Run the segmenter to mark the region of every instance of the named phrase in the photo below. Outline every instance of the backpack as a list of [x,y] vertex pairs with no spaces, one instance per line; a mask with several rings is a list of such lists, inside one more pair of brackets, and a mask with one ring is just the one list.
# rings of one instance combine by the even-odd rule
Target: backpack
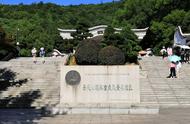
[[41,57],[45,55],[45,51],[43,49],[42,51],[41,49],[40,54]]
[[164,55],[167,55],[167,51],[165,50],[164,49],[162,54]]

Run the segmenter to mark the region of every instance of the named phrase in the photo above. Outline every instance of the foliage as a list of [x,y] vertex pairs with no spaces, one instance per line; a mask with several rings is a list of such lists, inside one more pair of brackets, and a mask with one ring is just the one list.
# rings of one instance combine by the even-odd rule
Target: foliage
[[90,31],[88,30],[90,26],[89,27],[89,22],[87,20],[83,19],[81,20],[79,20],[76,26],[76,32],[74,32],[70,35],[75,39],[73,40],[81,41],[88,38],[88,37],[92,37],[92,34],[88,32]]
[[124,7],[119,9],[116,13],[117,13],[114,20],[114,24],[120,26],[124,26],[126,23],[131,25],[134,28],[142,28],[149,27],[147,34],[140,44],[141,45],[143,49],[149,48],[149,47],[153,48],[155,54],[158,54],[163,45],[167,47],[173,45],[173,35],[176,27],[178,26],[182,26],[182,30],[185,32],[190,32],[190,10],[188,6],[190,5],[190,1],[188,0],[182,0],[184,1],[178,0],[126,0],[124,3]]
[[115,29],[114,31],[113,27],[109,26],[106,28],[104,36],[104,40],[103,42],[104,46],[107,46],[112,45],[120,49],[121,49],[125,56],[125,61],[132,62],[136,62],[137,60],[137,52],[142,49],[141,48],[138,43],[137,37],[134,33],[133,31],[132,33],[130,26],[126,24],[125,27],[123,27],[122,31],[119,33],[115,33]]
[[87,39],[89,40],[84,40],[80,42],[76,50],[75,56],[77,64],[82,65],[97,65],[98,63],[98,53],[100,49],[100,46],[98,42],[97,42],[92,39]]
[[0,60],[8,60],[18,55],[16,54],[18,53],[16,48],[13,46],[12,41],[13,41],[12,39],[8,37],[3,28],[0,27]]
[[114,45],[112,46],[117,46],[120,41],[122,40],[120,34],[118,33],[116,33],[116,31],[112,26],[108,26],[105,30],[104,36],[104,40],[102,41],[102,45],[105,46]]
[[109,46],[102,48],[99,53],[98,57],[98,61],[100,65],[121,65],[125,64],[125,57],[123,53],[119,48],[112,46]]
[[[181,25],[184,32],[190,32],[190,8],[189,10],[190,0],[120,0],[122,1],[111,3],[99,4],[95,5],[91,4],[90,5],[66,6],[61,6],[50,3],[45,4],[42,2],[29,5],[25,5],[21,4],[17,5],[0,5],[0,24],[10,36],[9,37],[16,42],[16,38],[20,43],[21,48],[20,52],[21,56],[31,56],[31,52],[32,47],[36,47],[38,49],[44,46],[47,54],[55,48],[63,52],[71,52],[73,47],[77,47],[79,40],[86,39],[89,35],[86,30],[88,26],[89,27],[99,25],[109,25],[115,27],[126,28],[124,27],[137,28],[141,28],[150,27],[145,38],[140,44],[144,49],[150,47],[157,51],[164,45],[165,47],[172,45],[173,36],[176,26]],[[140,48],[137,40],[133,38],[133,34],[129,32],[125,37],[119,34],[111,33],[111,35],[105,35],[105,39],[102,43],[102,46],[114,45],[122,50],[125,54],[127,60],[130,60],[126,53],[133,52],[135,56],[137,49]],[[74,41],[62,40],[59,35],[57,28],[61,28],[78,29],[79,32],[77,34]],[[4,56],[7,51],[0,49]],[[86,35],[80,36],[82,32]],[[17,31],[18,27],[21,30]],[[132,49],[132,51],[128,50]]]
[[[103,24],[107,25],[112,23],[112,20],[114,12],[114,8],[118,8],[123,5],[119,2],[113,3],[109,3],[93,5],[84,5],[72,6],[74,5],[68,6],[61,6],[49,3],[38,2],[40,3],[34,3],[30,5],[25,5],[21,4],[17,5],[0,5],[0,24],[10,36],[14,41],[19,40],[21,49],[20,52],[21,56],[31,56],[31,49],[35,46],[38,50],[41,46],[45,48],[47,54],[55,48],[63,52],[70,52],[72,47],[77,47],[77,41],[72,42],[68,43],[70,41],[63,41],[60,37],[57,28],[61,28],[72,29],[79,28],[78,26],[79,20],[84,20],[84,22],[89,21],[89,27],[93,26]],[[17,31],[18,27],[21,30]]]
[[189,0],[185,0],[181,1],[182,0],[125,0],[124,7],[119,9],[116,13],[117,13],[115,18],[118,22],[118,24],[122,24],[126,22],[126,21],[130,24],[135,28],[142,28],[150,26],[152,21],[162,21],[163,17],[167,16],[172,11],[178,9],[186,11],[190,10],[189,9],[188,4],[189,6],[190,2]]
[[185,21],[188,19],[186,18],[190,18],[190,16],[188,17],[189,13],[190,12],[186,12],[183,10],[175,10],[171,12],[171,13],[164,17],[162,22],[153,21],[151,26],[148,31],[146,36],[145,37],[141,42],[141,46],[144,48],[148,48],[149,47],[153,48],[155,54],[159,54],[159,52],[163,45],[164,46],[172,46],[173,44],[173,37],[175,29],[177,26],[182,25],[182,29],[186,30],[184,31],[188,30],[189,27],[184,25],[189,25],[190,23],[190,21]]
[[72,53],[73,51],[74,46],[78,45],[76,44],[78,43],[74,40],[70,39],[65,39],[63,40],[60,35],[55,42],[54,47],[56,49],[60,51],[60,52],[67,53]]

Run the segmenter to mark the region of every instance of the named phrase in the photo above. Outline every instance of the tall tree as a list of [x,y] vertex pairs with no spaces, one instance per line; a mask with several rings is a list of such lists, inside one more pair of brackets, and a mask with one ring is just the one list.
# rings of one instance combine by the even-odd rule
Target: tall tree
[[17,56],[18,52],[16,48],[14,47],[12,43],[13,41],[12,39],[8,37],[3,28],[0,27],[0,60],[8,60],[16,56]]
[[89,33],[89,27],[90,27],[89,23],[86,19],[82,19],[80,20],[79,20],[76,26],[76,32],[73,32],[71,35],[75,40],[80,41],[81,41],[88,38],[88,37],[92,37],[92,35],[93,34]]

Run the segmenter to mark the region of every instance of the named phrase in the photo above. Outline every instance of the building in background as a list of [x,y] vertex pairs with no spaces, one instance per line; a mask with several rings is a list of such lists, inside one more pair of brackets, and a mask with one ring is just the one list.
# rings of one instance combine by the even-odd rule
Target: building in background
[[174,34],[174,47],[177,46],[181,47],[182,48],[189,48],[190,44],[190,33],[187,34],[186,32],[186,34],[182,32],[181,28],[179,25],[176,29],[175,33]]
[[[98,25],[100,26],[96,26],[89,28],[89,32],[94,36],[92,37],[100,36],[104,34],[105,30],[108,26],[106,25]],[[73,36],[72,38],[71,33],[76,32],[76,29],[62,29],[58,28],[58,29],[60,32],[60,36],[64,39],[73,39]],[[145,36],[148,29],[148,26],[147,28],[141,29],[131,29],[137,36],[139,40],[142,40],[144,36]],[[116,33],[119,33],[122,29],[120,28],[114,28]]]

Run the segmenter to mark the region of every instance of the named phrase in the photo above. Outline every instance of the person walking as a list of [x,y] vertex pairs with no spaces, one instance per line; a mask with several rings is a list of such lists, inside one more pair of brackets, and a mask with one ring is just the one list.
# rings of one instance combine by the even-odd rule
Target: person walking
[[167,56],[167,49],[166,51],[165,47],[164,45],[160,52],[162,56],[162,57],[164,60]]
[[40,54],[39,52],[41,59],[42,57],[42,62],[44,65],[45,61],[45,52],[44,47],[41,47],[40,50]]
[[169,56],[173,55],[173,51],[171,47],[168,47],[167,50],[167,55]]
[[185,50],[183,48],[181,51],[181,62],[184,63],[185,61]]
[[176,63],[172,61],[169,66],[170,66],[170,75],[166,78],[174,78],[172,77],[177,78],[176,75]]
[[186,50],[185,53],[185,62],[189,64],[189,57],[190,55],[189,50]]
[[33,61],[36,65],[37,60],[36,59],[36,55],[37,51],[35,47],[31,50],[31,53],[33,57]]

